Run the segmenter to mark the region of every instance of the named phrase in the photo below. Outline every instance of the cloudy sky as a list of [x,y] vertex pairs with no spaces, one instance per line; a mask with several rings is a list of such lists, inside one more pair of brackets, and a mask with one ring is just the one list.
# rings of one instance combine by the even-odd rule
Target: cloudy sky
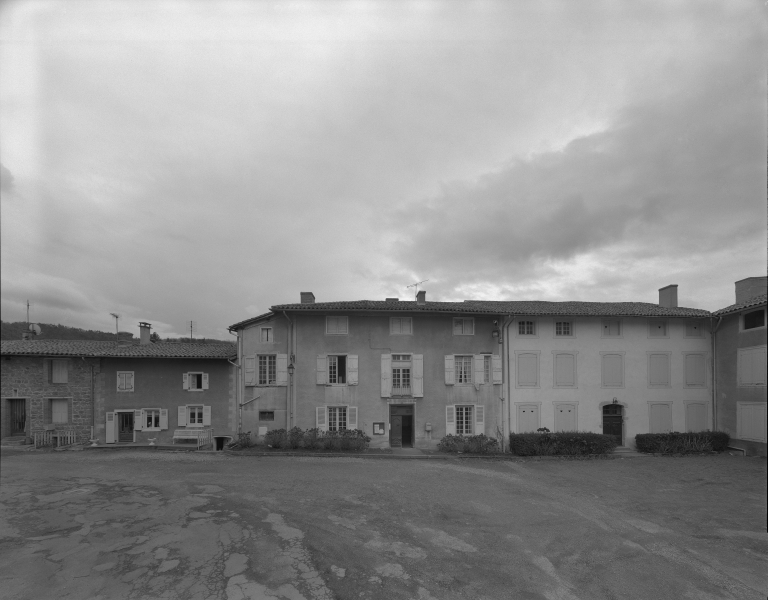
[[148,320],[161,335],[183,335],[189,319],[198,322],[197,336],[227,338],[226,326],[313,291],[319,301],[412,297],[407,285],[425,279],[428,300],[517,299],[657,302],[657,288],[677,282],[681,305],[715,310],[733,302],[733,281],[766,272],[766,100],[767,12],[763,0],[601,2],[541,1],[236,2],[232,1],[102,2],[25,0],[0,4],[0,143],[2,218],[2,319],[23,321],[28,298],[32,320],[112,331],[111,311],[122,314],[121,329],[137,332],[137,321]]

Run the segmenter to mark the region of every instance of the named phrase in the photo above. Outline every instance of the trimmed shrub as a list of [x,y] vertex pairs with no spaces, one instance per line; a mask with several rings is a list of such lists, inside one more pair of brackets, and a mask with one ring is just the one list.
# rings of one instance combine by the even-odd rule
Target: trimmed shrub
[[482,434],[469,436],[449,434],[441,439],[438,445],[438,450],[442,452],[453,453],[492,454],[499,452],[499,445],[497,440]]
[[312,428],[305,431],[303,437],[303,442],[304,448],[312,450],[320,449],[323,445],[322,438],[322,431],[318,428]]
[[290,430],[278,429],[269,431],[264,437],[264,444],[274,449],[296,449],[303,448],[309,450],[344,451],[361,452],[367,448],[371,440],[361,429],[323,432],[316,427],[305,431],[298,427],[294,427]]
[[573,431],[573,432],[510,434],[510,453],[520,456],[546,456],[563,455],[570,456],[603,455],[612,453],[617,444],[613,436],[594,433]]
[[663,434],[639,434],[635,436],[636,445],[639,452],[665,454],[682,454],[706,452],[722,452],[726,450],[730,440],[729,434],[721,431],[702,431],[686,433],[674,432]]
[[271,430],[264,435],[264,444],[276,449],[286,448],[288,444],[288,432],[283,428],[279,429]]

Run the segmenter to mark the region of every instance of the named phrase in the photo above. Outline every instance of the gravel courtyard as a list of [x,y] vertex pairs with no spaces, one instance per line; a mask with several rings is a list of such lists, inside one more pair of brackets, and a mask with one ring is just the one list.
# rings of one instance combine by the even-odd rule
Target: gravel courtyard
[[647,457],[604,460],[380,460],[349,458],[240,457],[215,454],[92,451],[51,453],[4,452],[1,459],[0,588],[4,599],[276,599],[577,599],[586,600],[619,598],[764,599],[768,593],[768,535],[766,531],[766,459],[723,456],[674,458]]

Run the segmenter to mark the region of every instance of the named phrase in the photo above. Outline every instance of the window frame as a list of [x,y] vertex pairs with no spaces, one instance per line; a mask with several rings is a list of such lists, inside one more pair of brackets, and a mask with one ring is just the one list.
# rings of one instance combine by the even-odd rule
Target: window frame
[[[474,435],[475,427],[475,404],[456,404],[454,407],[454,419],[455,435]],[[459,413],[460,409],[463,414],[469,413],[469,417],[464,423],[465,429],[468,422],[468,431],[459,432]]]
[[[200,427],[204,426],[204,404],[187,404],[186,406],[187,422],[186,426]],[[192,422],[193,409],[199,409],[199,422]]]
[[[413,335],[413,317],[390,317],[390,332],[389,330],[390,335]],[[402,322],[406,319],[409,323],[410,331],[407,333],[402,332]],[[395,321],[399,321],[401,332],[394,331],[394,327]]]
[[[541,350],[515,350],[515,385],[516,389],[539,389],[541,386]],[[520,368],[519,357],[525,354],[535,355],[536,359],[536,381],[535,385],[525,384],[520,384]]]
[[670,432],[675,431],[674,426],[674,402],[671,400],[647,400],[648,420],[648,433],[665,433],[663,432],[652,432],[652,405],[665,405],[669,407],[669,418],[670,416],[669,429]]
[[[742,380],[741,356],[746,352],[752,352],[761,350],[768,355],[768,349],[765,343],[760,345],[747,347],[737,349],[736,380],[738,388],[765,388],[768,383],[768,372],[766,375],[766,382],[760,383],[743,383]],[[766,362],[762,361],[764,367]]]
[[[626,386],[626,370],[625,351],[600,351],[601,379],[601,389],[624,389]],[[605,385],[604,361],[604,357],[608,355],[621,355],[622,371],[622,383],[619,385]]]
[[[142,431],[161,431],[160,422],[161,408],[142,408]],[[157,427],[153,426],[151,427],[146,425],[148,419],[151,413],[156,413],[157,419]]]
[[[752,308],[744,311],[740,313],[739,318],[739,328],[740,332],[745,332],[760,331],[766,329],[768,326],[768,314],[766,314],[767,308],[765,307],[757,307],[759,308],[752,307]],[[763,325],[749,328],[745,328],[745,317],[750,314],[760,312],[761,310],[763,313]]]
[[[70,398],[54,398],[56,397],[48,399],[50,406],[50,424],[57,425],[65,425],[69,424],[70,420]],[[65,420],[61,421],[56,421],[54,418],[54,402],[58,406],[64,405],[64,412]]]
[[[515,329],[515,333],[516,337],[521,337],[529,339],[532,338],[538,338],[539,334],[539,324],[537,319],[528,318],[516,321],[518,326]],[[531,323],[532,327],[533,333],[520,333],[520,326],[524,323]]]
[[[578,351],[572,351],[552,350],[553,360],[552,367],[553,365],[553,389],[578,389],[578,368],[577,359]],[[569,355],[573,357],[573,385],[564,385],[558,384],[556,377],[557,377],[557,355]],[[560,401],[558,402],[569,403],[565,401]]]
[[[397,397],[413,397],[413,353],[402,353],[394,354],[393,352],[390,356],[391,395]],[[409,383],[407,387],[408,393],[403,393],[395,394],[395,369],[402,370],[408,368],[408,374],[407,378]],[[408,357],[407,360],[400,359],[396,361],[395,356],[400,357]],[[402,371],[399,375],[400,380],[404,379]],[[405,390],[406,386],[401,385],[398,389]],[[400,365],[405,365],[407,362],[408,367],[402,366],[396,366],[396,363]]]
[[[135,378],[134,371],[117,371],[117,393],[133,393],[135,390]],[[120,389],[120,375],[131,375],[131,389]]]
[[[203,378],[204,372],[187,372],[187,391],[192,392],[204,392],[203,383]],[[200,387],[191,388],[191,383],[192,379],[190,378],[194,375],[196,376],[199,375],[200,377]]]
[[[672,387],[672,351],[646,351],[647,359],[647,387],[650,389],[668,389]],[[661,355],[666,356],[667,362],[667,370],[668,380],[666,384],[651,383],[651,364],[652,356]]]
[[[342,431],[346,430],[349,422],[348,405],[328,405],[326,408],[326,417],[327,431]],[[331,428],[332,414],[332,410],[336,417],[335,428]],[[340,427],[340,422],[339,415],[341,415],[343,410],[343,416],[344,428]]]
[[[344,336],[349,335],[349,317],[345,315],[327,315],[325,319],[325,335]],[[335,331],[331,333],[329,325],[333,320],[338,320],[337,323],[341,323],[342,319],[345,324],[345,328],[344,332]]]
[[[575,333],[574,326],[575,324],[573,319],[553,319],[553,338],[557,339],[568,338],[576,338]],[[569,334],[558,334],[557,331],[558,324],[568,324]]]
[[[338,353],[334,354],[326,354],[326,386],[348,386],[348,359],[347,361],[348,354],[344,353]],[[338,382],[339,375],[338,370],[338,357],[344,357],[344,377],[345,381],[342,383]],[[331,358],[336,358],[336,376],[337,382],[331,382]]]
[[[648,318],[648,333],[647,337],[650,339],[668,339],[670,336],[670,323],[669,319],[663,318]],[[664,335],[651,335],[654,330],[654,326],[660,323],[664,323]]]
[[[263,353],[256,355],[256,383],[255,387],[271,387],[277,385],[277,353]],[[262,383],[261,380],[261,358],[267,358],[266,373],[266,382]],[[269,360],[271,357],[274,369],[274,380],[270,381],[269,378],[270,373],[269,371],[270,367]]]
[[[619,339],[623,338],[624,330],[624,326],[622,318],[602,318],[601,321],[601,338],[612,339]],[[608,335],[605,333],[606,329],[606,324],[610,322],[616,322],[618,326],[619,333],[616,335]]]
[[[275,410],[260,410],[258,413],[258,422],[275,422]],[[264,418],[269,415],[271,415],[271,418]]]
[[[473,373],[474,369],[474,355],[458,354],[454,355],[454,385],[461,386],[469,386],[474,385],[473,379],[474,379]],[[460,358],[462,361],[462,367],[467,359],[469,362],[469,379],[466,381],[459,381],[459,372],[458,363]]]
[[483,353],[483,367],[484,381],[481,383],[488,384],[493,384],[493,371],[492,354],[488,353]]
[[[689,339],[703,339],[705,336],[705,323],[704,319],[688,319],[685,321],[684,338]],[[699,324],[699,335],[689,335],[689,327],[697,323]]]
[[[763,402],[736,401],[736,439],[747,441],[762,443],[766,443],[766,437],[768,437],[768,433],[763,429],[763,438],[759,439],[754,437],[747,437],[743,429],[742,424],[743,419],[742,416],[744,409],[748,407],[762,407],[765,412],[767,403]],[[765,419],[763,418],[758,420],[753,416],[751,420],[753,422],[760,422],[765,428]]]
[[[274,344],[274,328],[271,326],[260,326],[259,329],[259,343],[266,344]],[[263,338],[265,333],[269,339],[265,340]]]
[[[452,324],[452,335],[457,336],[475,336],[475,328],[474,317],[453,317]],[[462,332],[457,334],[456,329],[457,322],[461,322],[462,326]],[[472,331],[471,333],[466,333],[466,324],[467,322],[471,323]]]
[[[683,351],[683,387],[686,389],[708,389],[708,352],[704,351]],[[703,357],[704,372],[703,383],[702,385],[690,384],[687,381],[687,359],[688,355],[694,355]]]
[[[68,365],[69,367],[69,359],[51,358],[49,361],[49,377],[47,383],[56,385],[69,384],[68,378],[69,372]],[[63,365],[64,381],[56,381],[54,376],[56,373],[56,369],[54,369],[54,364]]]

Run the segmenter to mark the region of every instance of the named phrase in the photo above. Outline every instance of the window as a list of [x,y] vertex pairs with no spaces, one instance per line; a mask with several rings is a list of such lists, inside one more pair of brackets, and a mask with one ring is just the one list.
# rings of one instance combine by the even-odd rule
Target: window
[[689,388],[701,388],[706,386],[706,366],[704,353],[684,353],[684,387]]
[[569,337],[573,335],[573,327],[571,321],[555,321],[555,336],[560,337]]
[[48,379],[49,383],[59,384],[60,383],[68,383],[68,360],[64,359],[52,359],[50,362],[50,374]]
[[347,359],[346,355],[329,355],[327,358],[327,382],[330,384],[342,384],[346,383],[347,374],[346,370]]
[[455,355],[455,367],[454,371],[455,377],[455,384],[472,384],[472,370],[473,356],[467,356]]
[[456,413],[456,435],[473,435],[473,410],[474,406],[462,406],[460,405],[455,407]]
[[208,388],[208,373],[192,372],[185,374],[186,384],[186,389],[193,391],[201,391]]
[[554,352],[554,388],[576,388],[576,352],[571,353]]
[[663,319],[650,319],[649,322],[649,337],[668,337],[667,328],[667,321]]
[[648,385],[652,388],[667,388],[671,386],[670,371],[670,353],[648,352]]
[[203,405],[187,405],[187,425],[203,425]]
[[622,333],[621,321],[618,319],[604,319],[602,322],[603,329],[602,330],[602,337],[621,337]]
[[68,399],[50,399],[51,411],[51,423],[58,424],[68,423],[68,413],[69,403]]
[[516,351],[516,387],[520,388],[529,387],[539,387],[539,352],[528,352]]
[[275,419],[275,415],[274,411],[259,411],[259,421],[274,421]]
[[698,338],[703,337],[704,333],[704,321],[699,319],[695,320],[690,320],[686,321],[685,337],[693,337]]
[[620,388],[624,387],[624,352],[619,352],[615,353],[609,352],[601,352],[601,360],[602,382],[601,387],[606,388]]
[[518,335],[532,335],[530,336],[536,335],[536,325],[535,321],[519,321],[518,328]]
[[667,433],[671,432],[673,428],[672,419],[672,404],[668,402],[649,402],[649,433]]
[[347,406],[341,406],[339,407],[328,407],[328,430],[331,431],[347,430]]
[[492,359],[491,355],[483,355],[483,370],[484,378],[483,383],[492,383]]
[[260,327],[260,343],[273,343],[273,327]]
[[737,402],[737,435],[738,439],[760,442],[766,442],[766,403],[755,403]]
[[144,409],[144,430],[151,429],[160,429],[160,409]]
[[750,348],[742,348],[738,349],[737,360],[737,371],[738,387],[766,386],[766,346],[759,346]]
[[453,335],[474,335],[474,318],[453,318]]
[[394,396],[407,396],[411,395],[411,376],[412,370],[411,355],[404,355],[392,354],[392,385],[391,394]]
[[392,317],[390,320],[390,334],[395,335],[410,335],[413,333],[412,324],[412,317]]
[[746,313],[743,316],[743,330],[747,330],[766,326],[765,325],[765,309],[761,309]]
[[328,316],[326,319],[326,335],[348,335],[348,317],[344,316]]
[[117,371],[117,392],[134,392],[134,372],[130,371]]
[[276,382],[276,355],[258,355],[258,385],[274,385]]

